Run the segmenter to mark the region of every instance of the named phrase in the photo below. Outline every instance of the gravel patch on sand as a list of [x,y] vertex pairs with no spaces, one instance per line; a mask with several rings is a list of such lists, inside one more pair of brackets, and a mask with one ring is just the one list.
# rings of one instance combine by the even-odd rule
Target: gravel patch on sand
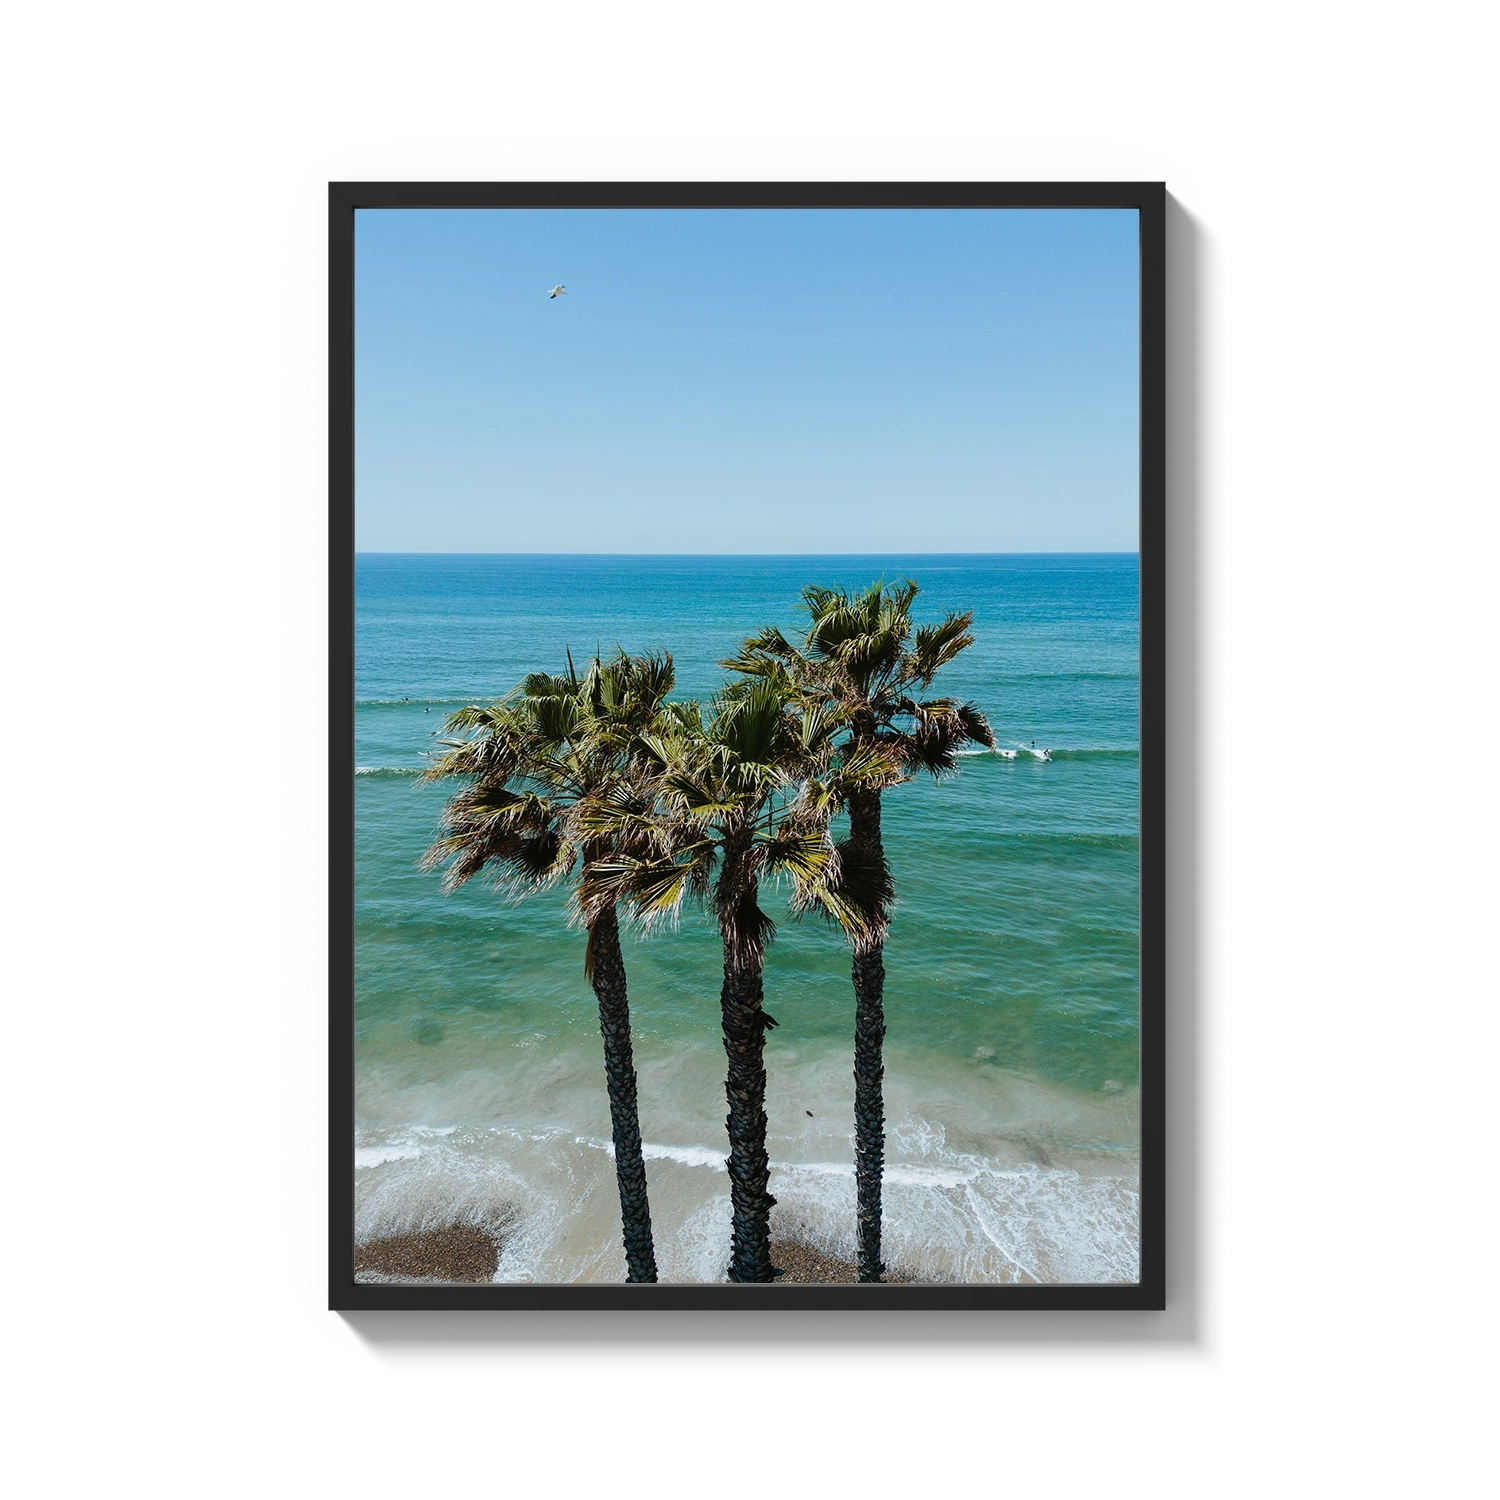
[[[363,1284],[412,1285],[488,1284],[495,1278],[502,1239],[494,1233],[467,1223],[380,1237],[355,1246],[355,1282]],[[854,1260],[820,1250],[803,1239],[777,1235],[770,1241],[772,1263],[783,1273],[776,1280],[783,1284],[856,1284],[858,1269]],[[882,1279],[888,1283],[914,1283],[920,1279],[898,1267],[889,1267]]]
[[472,1225],[451,1225],[446,1227],[378,1238],[355,1246],[355,1281],[380,1284],[489,1283],[498,1267],[499,1242],[493,1235]]
[[[856,1261],[824,1252],[799,1239],[791,1238],[773,1238],[770,1245],[772,1264],[783,1272],[776,1280],[781,1283],[855,1284],[858,1280]],[[914,1283],[918,1278],[898,1268],[888,1266],[882,1279],[886,1283]]]

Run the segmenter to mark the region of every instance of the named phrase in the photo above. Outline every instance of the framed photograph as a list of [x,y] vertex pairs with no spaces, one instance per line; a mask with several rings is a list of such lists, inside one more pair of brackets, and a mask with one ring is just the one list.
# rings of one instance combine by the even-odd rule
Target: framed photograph
[[330,1304],[337,1309],[580,1307],[1163,1307],[1163,840],[1164,190],[1161,184],[331,184],[330,194]]

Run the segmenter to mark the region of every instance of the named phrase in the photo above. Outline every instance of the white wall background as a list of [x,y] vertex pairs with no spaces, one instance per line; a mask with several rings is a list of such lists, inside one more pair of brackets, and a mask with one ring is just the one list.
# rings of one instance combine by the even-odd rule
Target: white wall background
[[[11,12],[1,86],[5,703],[3,1327],[7,1464],[18,1495],[539,1494],[1476,1495],[1492,1477],[1495,1258],[1496,408],[1495,11],[1481,4],[762,4],[78,5]],[[341,1318],[323,1310],[325,181],[508,178],[1165,178],[1174,209],[1173,1306],[1167,1315],[735,1319],[596,1317]]]

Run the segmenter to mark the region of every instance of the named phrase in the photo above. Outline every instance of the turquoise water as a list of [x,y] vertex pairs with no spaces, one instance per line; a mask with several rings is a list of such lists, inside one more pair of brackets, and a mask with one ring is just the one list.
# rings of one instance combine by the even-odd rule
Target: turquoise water
[[[582,936],[567,927],[560,893],[513,906],[477,883],[448,898],[417,867],[446,792],[414,782],[444,715],[462,703],[498,697],[526,673],[604,649],[672,651],[680,696],[708,696],[724,674],[715,664],[754,628],[773,622],[794,633],[801,586],[910,576],[920,584],[919,619],[972,608],[976,643],[933,687],[977,702],[1012,758],[975,753],[945,782],[918,781],[885,794],[885,839],[901,898],[887,948],[887,1254],[922,1274],[984,1280],[1128,1280],[1134,1278],[1138,974],[1137,562],[1133,555],[795,558],[453,556],[366,554],[357,559],[357,1081],[361,1233],[461,1216],[507,1224],[501,1278],[615,1279],[619,1253],[595,1003],[582,975]],[[626,945],[659,1260],[680,1279],[717,1279],[727,1235],[717,937],[705,917],[686,912],[678,930]],[[812,919],[792,920],[774,889],[762,901],[780,924],[766,970],[766,1006],[782,1025],[768,1037],[770,1141],[779,1227],[841,1252],[852,1244],[852,1001],[847,953],[836,934]]]

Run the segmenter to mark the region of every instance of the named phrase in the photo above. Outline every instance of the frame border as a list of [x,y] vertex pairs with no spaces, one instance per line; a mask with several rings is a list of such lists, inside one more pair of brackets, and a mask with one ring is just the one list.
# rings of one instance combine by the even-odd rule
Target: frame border
[[[300,537],[289,556],[293,596],[276,589],[277,766],[287,763],[286,709],[317,686],[326,700],[327,761],[320,807],[276,776],[277,839],[306,849],[308,827],[327,828],[327,870],[298,869],[273,897],[278,941],[274,963],[276,1029],[275,1212],[282,1235],[282,1283],[300,1328],[329,1348],[329,1322],[367,1344],[384,1313],[487,1311],[1153,1311],[1183,1307],[1178,1291],[1167,1297],[1170,1240],[1179,1258],[1193,1241],[1194,1274],[1172,1276],[1175,1289],[1217,1283],[1217,1368],[1227,1368],[1227,1085],[1221,1097],[1218,1214],[1195,1207],[1199,1233],[1186,1233],[1167,1196],[1167,1103],[1185,1093],[1167,1073],[1167,460],[1197,446],[1196,510],[1226,530],[1229,519],[1229,249],[1202,171],[1187,168],[1187,153],[1121,132],[994,130],[901,135],[873,130],[827,133],[457,132],[373,132],[316,150],[293,170],[275,234],[277,515]],[[575,1286],[365,1287],[353,1283],[353,794],[347,761],[353,716],[354,434],[354,218],[359,207],[507,207],[1118,207],[1139,209],[1142,289],[1140,484],[1142,836],[1140,957],[1142,1021],[1142,1280],[1133,1286],[796,1286]],[[1218,1036],[1194,1024],[1194,1046],[1227,1078],[1227,1004]],[[308,969],[287,953],[324,950],[327,992],[309,994]],[[326,1011],[320,1060],[308,1055],[308,1007]],[[283,1083],[294,1077],[302,1107],[323,1096],[324,1110],[286,1109]],[[309,1136],[327,1140],[320,1173],[309,1169]],[[886,174],[880,155],[930,171]],[[462,166],[499,164],[506,174],[463,174]],[[287,1127],[299,1135],[303,1170],[296,1169]],[[864,172],[849,174],[850,155],[863,152]],[[1227,588],[1214,611],[1227,626]],[[288,618],[303,625],[283,647]],[[314,633],[327,643],[319,662]]]

